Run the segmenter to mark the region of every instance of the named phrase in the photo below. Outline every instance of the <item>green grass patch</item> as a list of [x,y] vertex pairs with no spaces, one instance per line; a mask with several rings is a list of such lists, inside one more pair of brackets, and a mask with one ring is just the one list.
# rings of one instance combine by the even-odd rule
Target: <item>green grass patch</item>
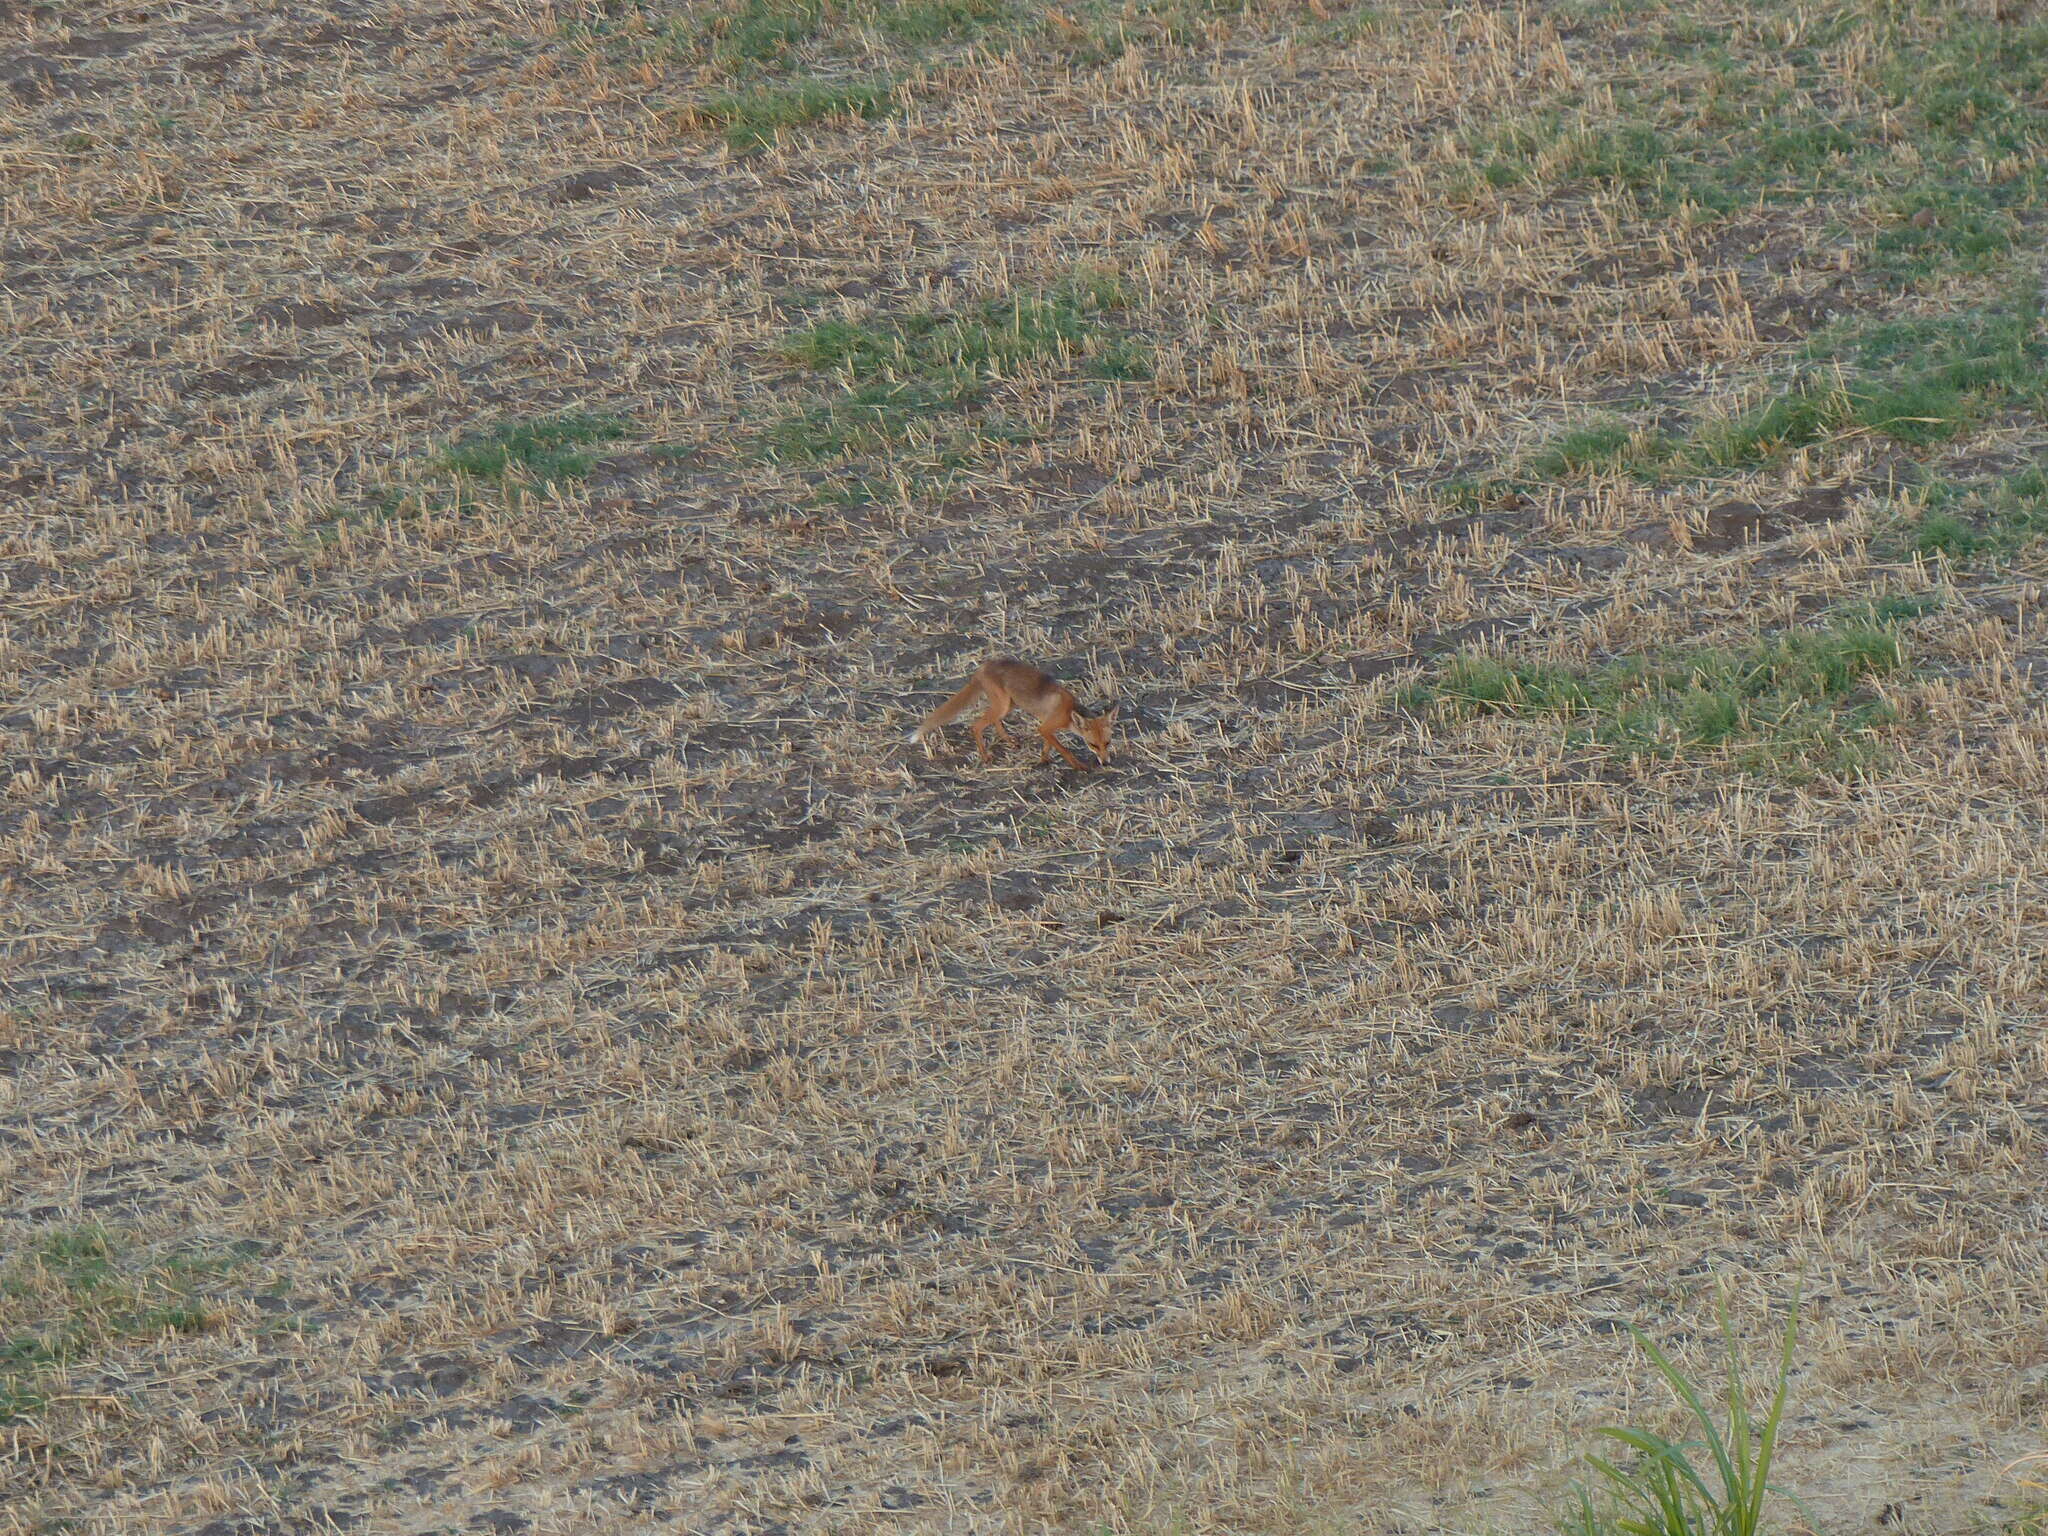
[[817,489],[813,499],[818,505],[848,509],[867,507],[890,499],[892,487],[877,477],[856,474],[838,477]]
[[760,86],[714,96],[690,109],[689,121],[722,127],[728,144],[739,152],[767,146],[788,129],[824,120],[873,120],[895,111],[897,103],[890,86],[882,83],[806,81]]
[[1409,709],[1437,708],[1455,717],[1491,714],[1558,719],[1574,741],[1600,745],[1630,759],[1671,760],[1706,755],[1726,757],[1745,770],[1799,779],[1817,773],[1851,777],[1869,770],[1880,758],[1876,732],[1894,718],[1890,706],[1871,692],[1871,683],[1906,669],[1907,651],[1900,625],[1923,609],[1895,603],[1837,615],[1822,629],[1784,632],[1733,648],[1703,647],[1579,668],[1468,654],[1449,659],[1434,682],[1407,689],[1401,700]]
[[1664,463],[1670,457],[1674,447],[1660,432],[1640,430],[1624,422],[1603,420],[1566,432],[1530,456],[1522,465],[1523,475],[1541,480],[1561,480],[1585,473],[1643,469]]
[[1733,469],[1759,464],[1783,452],[1807,446],[1855,424],[1857,412],[1848,390],[1822,380],[1802,379],[1751,409],[1699,428],[1686,445],[1682,461],[1684,467],[1705,470]]
[[2015,245],[2023,229],[2017,212],[1993,189],[1966,185],[1918,185],[1891,199],[1882,213],[1888,224],[1870,242],[1876,264],[1907,279],[1921,279],[1947,271],[1983,271]]
[[744,65],[763,66],[788,60],[798,46],[816,37],[828,14],[822,0],[749,0],[744,4],[719,8],[688,32],[705,58],[729,69]]
[[902,47],[924,47],[975,36],[1013,16],[1012,8],[995,0],[906,0],[902,3],[877,8],[870,23],[883,36]]
[[1892,541],[1900,553],[1958,561],[1981,559],[1995,561],[2009,558],[2037,544],[2048,532],[2048,468],[2034,466],[2010,474],[1964,484],[1940,482],[1930,486]]
[[430,466],[435,472],[480,481],[501,482],[516,480],[542,486],[585,479],[596,462],[588,447],[624,437],[630,429],[619,418],[576,411],[549,417],[505,421],[455,440],[437,455]]
[[[1882,24],[1851,9],[1790,12],[1772,6],[1711,25],[1681,15],[1622,29],[1622,40],[1636,52],[1666,61],[1655,69],[1609,77],[1598,95],[1570,92],[1516,119],[1477,123],[1460,135],[1464,155],[1448,191],[1473,201],[1487,188],[1545,200],[1578,189],[1628,193],[1649,214],[1723,216],[1747,209],[1841,203],[1845,223],[1862,229],[1872,266],[1902,283],[1990,267],[2020,239],[2023,214],[2048,192],[2048,122],[2036,105],[2048,89],[2048,21],[2004,22],[1909,0],[1886,6]],[[1853,35],[1870,62],[1845,75],[1841,52]]]
[[618,65],[675,66],[730,86],[684,109],[681,120],[687,128],[719,127],[736,152],[755,150],[802,126],[823,121],[872,121],[897,110],[900,90],[877,72],[915,74],[916,66],[944,48],[1023,31],[1023,13],[1009,0],[734,0],[702,7],[634,0],[607,17],[565,23],[562,33]]
[[1111,337],[1094,345],[1087,356],[1083,371],[1088,377],[1104,381],[1127,382],[1140,381],[1150,377],[1152,370],[1149,350],[1142,343],[1126,337]]
[[1675,433],[1598,417],[1521,456],[1510,470],[1490,478],[1457,478],[1438,486],[1438,497],[1453,506],[1484,507],[1545,484],[1617,472],[1656,482],[1680,481],[1756,467],[1782,455],[1841,437],[1877,436],[1907,448],[1926,448],[1953,440],[2002,410],[2048,408],[2048,345],[2039,333],[2039,300],[2025,293],[2007,305],[1949,314],[1852,325],[1823,333],[1809,345],[1803,370],[1755,404]]
[[763,77],[800,68],[808,61],[843,60],[858,56],[871,40],[916,53],[939,45],[972,38],[1017,18],[1008,0],[743,0],[677,15],[669,7],[641,6],[603,34],[633,53],[695,64],[735,78]]
[[1024,429],[989,406],[990,389],[1030,366],[1046,364],[1098,379],[1140,379],[1150,370],[1141,344],[1112,330],[1105,316],[1124,301],[1119,283],[1107,274],[1084,273],[1046,292],[1013,294],[955,311],[932,311],[823,322],[790,336],[780,350],[786,360],[838,382],[841,391],[788,414],[759,431],[755,447],[765,457],[782,462],[827,463],[905,449],[913,467],[924,473],[946,472],[962,466],[988,447],[1024,440]]
[[241,1264],[255,1252],[253,1245],[239,1244],[217,1249],[188,1248],[153,1257],[131,1253],[115,1234],[96,1224],[53,1230],[0,1269],[0,1425],[41,1413],[68,1368],[89,1361],[114,1343],[202,1331],[212,1322],[203,1287]]
[[2048,348],[2038,334],[2039,303],[2030,294],[2009,307],[1854,326],[1817,338],[1811,351],[1831,364],[1808,373],[1751,411],[1699,429],[1674,461],[1701,471],[1748,466],[1841,433],[1879,435],[1906,447],[1924,447],[1953,439],[1997,410],[2018,406],[2037,409],[2048,402]]
[[[1650,212],[1668,216],[1687,206],[1724,215],[1751,202],[1800,200],[1825,182],[1823,171],[1837,156],[1859,148],[1852,136],[1822,124],[1757,132],[1745,147],[1714,153],[1718,139],[1694,126],[1663,126],[1648,120],[1605,121],[1554,108],[1518,121],[1473,131],[1463,141],[1471,172],[1494,189],[1531,188],[1549,196],[1582,185],[1628,191]],[[1623,110],[1648,113],[1649,106],[1632,102]]]
[[[1059,8],[1029,7],[1010,0],[734,0],[697,11],[639,0],[612,17],[567,23],[564,33],[623,62],[650,60],[688,64],[737,81],[791,77],[820,66],[842,66],[883,53],[900,62],[919,62],[944,49],[972,45],[1003,51],[1044,42],[1079,64],[1099,64],[1115,58],[1132,45],[1181,46],[1206,38],[1212,25],[1243,13],[1250,0],[1078,0]],[[1378,11],[1362,4],[1309,27],[1312,40],[1329,46],[1355,40],[1378,21]]]
[[851,383],[919,382],[939,393],[965,397],[989,379],[1002,377],[1023,364],[1042,359],[1098,354],[1104,341],[1100,316],[1123,303],[1121,287],[1112,276],[1087,273],[1042,295],[1014,294],[953,313],[920,312],[862,322],[826,321],[791,338],[782,348],[785,358],[813,371],[837,373]]
[[[909,445],[923,449],[921,460],[930,468],[953,469],[965,463],[984,435],[963,425],[947,430],[946,419],[964,410],[963,397],[910,384],[875,383],[858,387],[837,398],[800,409],[767,426],[757,435],[756,446],[765,457],[781,462],[822,463]],[[993,423],[986,440],[996,440]]]
[[[719,128],[737,152],[753,151],[806,124],[822,121],[870,121],[893,113],[916,82],[933,80],[932,65],[977,56],[1048,50],[1076,65],[1098,65],[1118,57],[1132,45],[1179,48],[1209,37],[1217,25],[1246,11],[1251,0],[1073,0],[1062,6],[1030,6],[1015,0],[721,0],[701,7],[676,0],[614,0],[604,15],[562,22],[559,34],[614,63],[626,66],[674,66],[727,88],[685,107],[679,120],[685,128]],[[1326,48],[1357,39],[1376,22],[1379,13],[1363,4],[1307,26],[1309,40]]]
[[592,447],[628,436],[632,428],[619,417],[578,411],[537,418],[504,420],[452,440],[423,463],[348,503],[331,506],[326,515],[310,521],[300,536],[315,547],[333,543],[350,527],[365,529],[432,513],[461,515],[480,510],[488,503],[483,488],[525,486],[544,490],[586,478],[596,465]]

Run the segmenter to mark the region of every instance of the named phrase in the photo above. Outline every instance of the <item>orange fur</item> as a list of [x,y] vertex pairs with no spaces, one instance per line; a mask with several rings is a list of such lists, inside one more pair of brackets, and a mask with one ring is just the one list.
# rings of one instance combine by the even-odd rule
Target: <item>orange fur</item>
[[969,709],[978,696],[986,702],[986,712],[972,725],[983,763],[991,761],[986,735],[991,728],[1007,743],[1013,739],[1003,722],[1013,709],[1021,708],[1038,719],[1043,749],[1040,762],[1048,761],[1056,749],[1076,770],[1086,768],[1057,737],[1058,731],[1071,730],[1081,735],[1101,763],[1109,761],[1110,731],[1117,711],[1114,706],[1099,715],[1089,716],[1080,707],[1073,693],[1046,673],[1008,656],[985,660],[965,686],[923,719],[910,735],[912,743],[920,743]]

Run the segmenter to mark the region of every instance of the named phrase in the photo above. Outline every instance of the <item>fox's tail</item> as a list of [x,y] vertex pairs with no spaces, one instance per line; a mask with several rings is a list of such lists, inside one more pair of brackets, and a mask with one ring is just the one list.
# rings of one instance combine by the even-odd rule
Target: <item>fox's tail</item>
[[965,686],[927,715],[911,732],[907,740],[914,744],[921,743],[927,735],[966,711],[981,691],[980,681],[971,679]]

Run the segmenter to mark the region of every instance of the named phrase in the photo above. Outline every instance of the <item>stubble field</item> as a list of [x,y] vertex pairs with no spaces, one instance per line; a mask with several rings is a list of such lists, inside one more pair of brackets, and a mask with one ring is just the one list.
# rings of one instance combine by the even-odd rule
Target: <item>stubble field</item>
[[[2001,1465],[2048,1442],[2044,789],[2042,189],[2048,26],[2033,12],[1925,4],[1305,8],[1162,0],[1044,10],[995,0],[106,5],[0,11],[0,786],[0,1531],[1408,1532],[1536,1529],[1595,1424],[1665,1421],[1627,1328],[1711,1366],[1715,1295],[1764,1354],[1797,1283],[1805,1301],[1784,1472],[1823,1531],[2021,1530],[2031,1506]],[[1122,711],[1117,761],[1091,774],[901,739],[993,649],[1023,655]]]

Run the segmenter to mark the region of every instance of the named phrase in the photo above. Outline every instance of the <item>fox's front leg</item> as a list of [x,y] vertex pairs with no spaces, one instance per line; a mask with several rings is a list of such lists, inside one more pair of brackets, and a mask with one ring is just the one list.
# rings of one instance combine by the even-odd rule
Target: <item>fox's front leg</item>
[[1042,729],[1040,734],[1045,748],[1040,759],[1041,763],[1049,762],[1052,751],[1057,750],[1074,769],[1084,771],[1087,767],[1077,759],[1058,738],[1057,733],[1050,729]]

